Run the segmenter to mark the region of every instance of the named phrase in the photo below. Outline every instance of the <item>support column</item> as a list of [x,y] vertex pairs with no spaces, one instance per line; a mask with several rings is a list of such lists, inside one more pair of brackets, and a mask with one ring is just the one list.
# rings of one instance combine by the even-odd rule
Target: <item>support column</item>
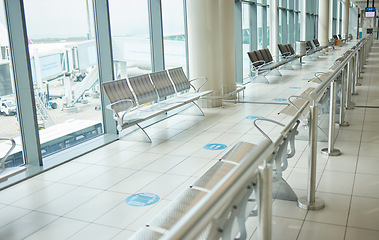
[[[235,15],[234,8],[235,1],[231,0],[192,0],[187,2],[187,7],[188,19],[192,19],[188,23],[189,68],[190,78],[203,77],[207,77],[208,81],[201,90],[214,90],[213,95],[218,96],[235,90],[236,86],[235,47]],[[208,99],[198,103],[204,107],[219,107],[222,103],[222,99]]]
[[300,41],[306,41],[306,16],[307,4],[307,0],[301,0],[300,13]]
[[320,43],[320,45],[324,46],[328,46],[329,40],[328,36],[329,28],[329,1],[327,0],[319,0],[319,9],[318,34],[318,39]]
[[342,37],[347,39],[349,33],[349,29],[350,15],[349,16],[350,8],[350,0],[344,0],[346,1],[342,2],[343,6],[342,7]]
[[277,51],[278,47],[277,48],[278,40],[278,30],[279,26],[278,17],[278,0],[270,0],[270,46],[270,51],[275,61],[278,61],[278,55]]
[[333,10],[334,2],[335,1],[331,0],[329,2],[329,30],[328,28],[329,34],[329,38],[332,38],[333,36]]

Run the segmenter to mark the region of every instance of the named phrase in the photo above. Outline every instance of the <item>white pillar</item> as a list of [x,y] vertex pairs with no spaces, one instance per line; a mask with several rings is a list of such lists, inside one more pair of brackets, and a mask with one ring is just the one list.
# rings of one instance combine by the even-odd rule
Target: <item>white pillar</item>
[[278,23],[279,25],[278,18],[278,0],[270,0],[270,46],[270,51],[275,61],[278,61],[278,49],[277,45],[278,43]]
[[342,36],[343,38],[347,37],[344,35],[348,34],[349,26],[349,10],[350,2],[349,0],[345,0],[343,3],[342,10]]
[[301,0],[300,7],[300,40],[302,41],[306,41],[306,18],[307,0]]
[[[188,24],[189,69],[190,77],[194,78],[203,76],[208,78],[208,83],[200,90],[213,90],[215,95],[220,95],[224,92],[230,92],[236,89],[235,45],[235,23],[234,0],[191,0],[187,2]],[[204,107],[216,107],[221,106],[222,102],[220,100],[214,101],[207,100],[199,103]]]
[[336,31],[337,35],[340,34],[341,34],[342,37],[342,29],[340,29],[340,21],[341,15],[340,17],[341,9],[341,4],[338,0],[337,3],[337,22]]
[[329,0],[319,0],[319,11],[318,34],[318,39],[320,43],[320,45],[324,46],[328,46],[329,40],[328,36],[329,28]]
[[329,38],[333,38],[333,12],[334,2],[335,1],[331,0],[329,2],[329,30],[328,28],[329,32]]

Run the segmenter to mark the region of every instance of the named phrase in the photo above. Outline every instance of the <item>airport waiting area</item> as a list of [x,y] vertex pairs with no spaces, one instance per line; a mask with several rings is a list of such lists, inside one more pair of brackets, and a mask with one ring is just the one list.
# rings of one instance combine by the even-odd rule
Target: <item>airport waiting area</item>
[[[186,207],[200,202],[206,193],[214,193],[209,186],[218,187],[217,182],[248,160],[243,154],[262,160],[261,154],[253,149],[264,149],[277,156],[272,158],[265,156],[267,172],[267,162],[273,164],[274,170],[270,168],[268,177],[253,171],[255,177],[243,195],[235,193],[230,201],[239,201],[240,205],[226,209],[230,204],[220,208],[221,222],[206,222],[207,229],[201,230],[207,239],[225,238],[226,231],[230,238],[239,237],[246,239],[268,239],[262,225],[272,220],[272,224],[263,227],[272,230],[272,239],[305,240],[321,239],[332,240],[379,239],[379,210],[378,173],[379,161],[378,118],[379,84],[378,80],[379,42],[368,36],[367,40],[348,40],[344,46],[331,48],[326,53],[310,58],[304,57],[301,64],[293,64],[293,69],[279,68],[282,76],[264,76],[270,84],[251,81],[237,100],[224,100],[221,108],[202,108],[204,115],[194,106],[144,129],[146,135],[139,129],[123,136],[114,142],[13,186],[0,191],[0,239],[157,239],[167,231],[162,227],[169,225],[174,228],[170,221],[187,212]],[[275,192],[275,179],[281,179],[291,190],[292,197],[284,196]],[[311,107],[305,105],[315,89],[319,89],[321,98],[327,99]],[[312,111],[318,104],[318,127],[312,127]],[[242,210],[250,213],[234,211],[243,205],[244,201],[254,206]],[[288,111],[289,100],[293,103],[299,102],[297,108]],[[309,198],[310,187],[313,183],[316,199]],[[322,82],[321,74],[330,74],[325,78],[338,85]],[[305,207],[296,199],[303,196],[308,200]],[[311,209],[321,200],[325,204],[318,209]],[[265,180],[270,184],[256,190]],[[308,93],[306,98],[293,97]],[[343,79],[356,79],[352,83]],[[338,149],[341,154],[332,154]],[[310,160],[313,153],[316,161]],[[316,133],[316,139],[309,136]],[[265,190],[273,188],[272,193]],[[326,148],[326,154],[320,151]]]

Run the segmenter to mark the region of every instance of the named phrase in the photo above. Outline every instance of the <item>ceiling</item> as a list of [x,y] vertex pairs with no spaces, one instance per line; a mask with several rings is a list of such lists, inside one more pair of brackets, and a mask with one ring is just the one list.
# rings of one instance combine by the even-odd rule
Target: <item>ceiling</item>
[[[358,5],[361,9],[365,9],[367,6],[367,0],[366,1],[364,0],[350,0],[350,2],[352,2]],[[379,0],[375,0],[374,3],[374,5],[378,10],[379,6]],[[370,0],[369,3],[369,7],[372,7],[372,4],[373,0]]]

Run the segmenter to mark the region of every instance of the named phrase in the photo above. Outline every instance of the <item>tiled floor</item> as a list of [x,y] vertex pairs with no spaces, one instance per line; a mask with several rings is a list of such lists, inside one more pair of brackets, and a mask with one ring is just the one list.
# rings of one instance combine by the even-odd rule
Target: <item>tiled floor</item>
[[[185,112],[147,128],[154,143],[143,142],[144,137],[139,131],[118,141],[33,178],[0,192],[0,239],[8,240],[19,239],[126,239],[152,218],[212,165],[221,156],[239,141],[257,142],[263,137],[246,117],[251,116],[261,116],[285,122],[290,118],[278,113],[284,106],[272,99],[284,98],[303,91],[308,87],[317,85],[306,81],[313,76],[313,72],[326,70],[341,53],[346,50],[347,46],[336,50],[314,61],[306,61],[306,64],[294,71],[282,70],[283,77],[269,77],[270,84],[248,84],[242,104],[225,103],[223,108],[205,109],[205,116],[200,116],[195,108],[190,109]],[[344,155],[337,157],[327,157],[318,153],[317,174],[317,196],[326,201],[326,207],[319,211],[306,211],[298,208],[295,202],[274,200],[273,209],[273,239],[324,240],[355,239],[370,240],[379,239],[379,108],[357,107],[346,114],[351,127],[340,128],[335,147],[341,150]],[[359,95],[354,97],[355,104],[361,106],[379,106],[379,81],[378,77],[379,45],[378,41],[373,47],[363,74],[362,85],[357,88]],[[289,184],[294,188],[298,196],[304,196],[307,190],[308,158],[307,141],[296,140],[297,152],[284,175]],[[142,207],[134,207],[126,204],[125,199],[134,193],[149,192],[157,194],[161,199],[153,205]],[[215,151],[206,150],[202,147],[210,143],[221,143],[227,145],[227,149]],[[256,239],[256,219],[252,218],[247,221],[248,229],[251,239]],[[273,136],[281,130],[268,124],[262,124],[263,129]],[[319,142],[319,149],[328,145],[324,142]],[[134,142],[130,139],[141,139]]]

